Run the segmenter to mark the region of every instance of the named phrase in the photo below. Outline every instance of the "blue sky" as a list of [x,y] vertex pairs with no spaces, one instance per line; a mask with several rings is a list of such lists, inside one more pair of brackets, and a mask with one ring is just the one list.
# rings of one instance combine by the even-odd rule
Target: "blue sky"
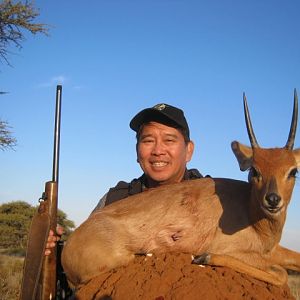
[[[244,122],[241,94],[246,93],[256,135],[261,147],[281,147],[286,143],[291,119],[294,87],[300,92],[300,25],[298,19],[300,4],[298,0],[280,1],[275,0],[259,1],[226,0],[198,1],[78,1],[36,0],[36,6],[40,8],[39,21],[50,25],[50,36],[28,36],[21,51],[11,48],[10,61],[13,67],[1,64],[0,89],[10,93],[0,96],[0,118],[9,122],[18,141],[17,150],[0,152],[1,169],[0,203],[21,199],[35,205],[44,189],[44,182],[51,180],[55,91],[57,83],[63,85],[61,140],[59,205],[78,226],[87,217],[103,194],[120,180],[128,181],[141,174],[135,155],[135,133],[129,129],[129,121],[141,109],[163,102],[180,107],[184,110],[190,125],[191,136],[196,145],[194,156],[188,167],[196,167],[205,175],[246,180],[247,174],[241,172],[230,147],[231,141],[237,140],[248,145],[248,139]],[[297,180],[281,244],[300,250],[300,224],[298,220],[300,209],[300,184]],[[294,144],[300,146],[299,133]]]

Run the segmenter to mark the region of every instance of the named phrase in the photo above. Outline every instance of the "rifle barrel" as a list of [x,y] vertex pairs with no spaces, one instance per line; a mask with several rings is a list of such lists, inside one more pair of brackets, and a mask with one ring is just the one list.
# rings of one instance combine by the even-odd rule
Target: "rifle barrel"
[[56,94],[56,106],[55,119],[54,140],[53,162],[53,168],[52,181],[58,183],[59,175],[59,158],[60,138],[60,130],[61,110],[61,103],[62,87],[61,85],[57,85]]

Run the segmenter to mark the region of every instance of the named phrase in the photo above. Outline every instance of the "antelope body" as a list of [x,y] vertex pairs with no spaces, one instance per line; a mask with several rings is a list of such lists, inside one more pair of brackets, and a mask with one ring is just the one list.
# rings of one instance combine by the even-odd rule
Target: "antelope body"
[[76,286],[107,270],[126,264],[133,259],[136,254],[167,252],[184,252],[196,255],[193,263],[226,266],[259,279],[278,285],[284,284],[287,279],[286,268],[300,271],[300,253],[284,248],[279,245],[289,203],[293,189],[297,170],[300,166],[300,149],[293,150],[296,129],[298,101],[295,90],[293,118],[287,144],[282,148],[263,149],[259,147],[253,132],[245,96],[244,101],[245,117],[251,148],[236,142],[232,142],[232,149],[239,163],[241,170],[249,170],[249,182],[220,178],[206,178],[188,181],[152,189],[116,202],[93,213],[69,238],[63,251],[62,258],[63,266],[69,281]]

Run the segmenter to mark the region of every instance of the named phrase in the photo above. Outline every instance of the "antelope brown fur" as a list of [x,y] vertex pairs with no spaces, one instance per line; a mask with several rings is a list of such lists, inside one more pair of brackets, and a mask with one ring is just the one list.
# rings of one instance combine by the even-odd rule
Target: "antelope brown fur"
[[283,148],[264,149],[259,147],[252,128],[245,96],[244,101],[245,118],[251,144],[251,148],[236,142],[232,142],[232,149],[239,163],[241,170],[249,170],[249,183],[230,179],[218,178],[206,178],[155,188],[119,201],[93,213],[69,238],[63,251],[62,262],[69,281],[76,286],[107,270],[123,265],[134,259],[136,254],[146,254],[154,252],[183,252],[195,255],[193,263],[226,266],[272,284],[281,285],[287,281],[287,273],[285,269],[300,271],[300,254],[279,245],[289,203],[295,182],[295,176],[300,165],[300,149],[293,150],[297,122],[298,108],[297,94],[295,90],[293,118],[288,141]]

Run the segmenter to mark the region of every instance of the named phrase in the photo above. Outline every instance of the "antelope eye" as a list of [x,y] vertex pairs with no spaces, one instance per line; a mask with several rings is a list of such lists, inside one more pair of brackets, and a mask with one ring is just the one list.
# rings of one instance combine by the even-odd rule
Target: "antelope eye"
[[297,168],[295,168],[291,170],[288,176],[288,178],[295,178],[298,172]]
[[251,178],[255,178],[259,179],[261,178],[261,174],[253,167],[251,167],[249,173],[249,177]]

